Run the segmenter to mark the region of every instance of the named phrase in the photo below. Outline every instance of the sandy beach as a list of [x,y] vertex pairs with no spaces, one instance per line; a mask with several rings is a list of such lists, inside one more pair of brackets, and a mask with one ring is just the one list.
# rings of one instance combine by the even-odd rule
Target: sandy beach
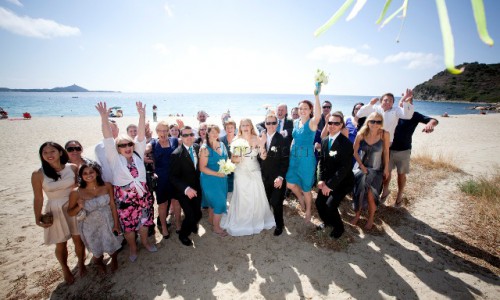
[[[150,299],[154,298],[201,299],[225,298],[258,299],[373,299],[388,298],[411,299],[434,299],[438,298],[469,299],[475,298],[494,299],[500,295],[500,278],[484,268],[458,257],[451,241],[458,238],[453,235],[461,205],[456,196],[458,192],[456,183],[464,177],[489,175],[500,167],[500,114],[453,116],[446,118],[436,117],[440,123],[432,134],[422,133],[419,126],[414,135],[414,153],[427,153],[448,157],[466,173],[440,182],[430,182],[427,194],[411,206],[409,216],[398,225],[382,224],[385,233],[376,235],[349,228],[355,240],[346,249],[338,252],[320,248],[304,239],[308,229],[302,225],[303,221],[297,215],[285,215],[286,230],[282,236],[274,237],[271,230],[254,236],[219,238],[211,234],[205,214],[198,235],[193,237],[195,247],[184,247],[176,237],[164,241],[157,231],[155,238],[159,252],[150,254],[141,247],[138,262],[129,263],[125,251],[119,254],[119,268],[116,274],[99,277],[88,256],[89,274],[83,278],[76,277],[75,285],[69,286],[63,283],[59,265],[54,255],[54,246],[43,245],[43,229],[35,224],[33,209],[33,195],[30,181],[31,173],[41,165],[37,150],[43,142],[50,140],[63,144],[70,139],[78,139],[84,147],[84,156],[94,158],[93,146],[101,140],[100,119],[96,117],[53,117],[37,118],[27,121],[0,121],[0,198],[3,204],[0,209],[0,299],[48,298],[91,298]],[[137,122],[136,116],[117,119],[122,134],[128,124]],[[69,267],[77,266],[71,243],[70,249]],[[194,125],[194,118],[181,118],[188,124]],[[212,118],[218,125],[220,120]]]

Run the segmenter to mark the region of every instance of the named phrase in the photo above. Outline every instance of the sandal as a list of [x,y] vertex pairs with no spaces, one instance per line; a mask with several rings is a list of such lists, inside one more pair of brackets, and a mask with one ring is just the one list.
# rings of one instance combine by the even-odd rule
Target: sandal
[[226,231],[218,232],[213,231],[213,234],[217,236],[222,238],[228,236],[228,233]]
[[385,203],[386,199],[389,197],[390,193],[390,192],[386,195],[381,195],[380,199],[380,203],[383,203],[381,204]]

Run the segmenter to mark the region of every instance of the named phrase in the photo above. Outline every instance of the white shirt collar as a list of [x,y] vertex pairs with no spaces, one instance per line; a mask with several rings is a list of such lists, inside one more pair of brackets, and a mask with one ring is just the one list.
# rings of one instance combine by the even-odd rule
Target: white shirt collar
[[332,140],[332,144],[334,143],[336,139],[339,135],[341,133],[339,130],[339,132],[332,136],[329,136],[329,139]]

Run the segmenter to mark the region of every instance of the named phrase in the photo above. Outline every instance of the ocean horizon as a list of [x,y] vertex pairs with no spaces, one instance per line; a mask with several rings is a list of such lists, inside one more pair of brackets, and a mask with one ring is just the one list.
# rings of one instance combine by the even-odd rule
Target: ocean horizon
[[[188,117],[194,117],[197,111],[204,110],[212,117],[219,116],[225,112],[230,111],[232,117],[239,118],[243,117],[264,116],[266,112],[265,106],[270,105],[274,107],[281,102],[287,104],[290,113],[291,108],[297,106],[298,102],[305,99],[314,100],[313,95],[297,94],[235,94],[213,93],[137,93],[103,92],[0,92],[0,106],[9,113],[10,118],[22,117],[23,112],[29,112],[32,117],[67,116],[99,116],[94,106],[98,101],[105,101],[109,107],[118,106],[123,110],[125,116],[136,116],[135,101],[141,101],[146,104],[148,116],[152,115],[152,105],[158,106],[158,118],[179,114]],[[442,102],[414,100],[415,110],[426,115],[440,115],[446,112],[450,115],[458,115],[476,113],[469,109],[477,103],[451,102]],[[360,102],[367,104],[374,96],[320,95],[320,101],[329,100],[332,104],[332,111],[341,111],[346,115],[350,115],[354,104]],[[401,97],[396,97],[397,102]]]

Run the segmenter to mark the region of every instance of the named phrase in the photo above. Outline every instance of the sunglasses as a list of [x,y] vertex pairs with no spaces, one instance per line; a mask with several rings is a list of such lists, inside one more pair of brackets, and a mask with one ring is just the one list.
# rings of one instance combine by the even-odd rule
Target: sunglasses
[[326,109],[328,108],[329,109],[332,107],[330,106],[324,106],[321,108]]
[[329,120],[328,125],[332,125],[339,126],[343,123],[341,122],[334,122],[330,121]]
[[66,148],[66,151],[69,152],[77,151],[78,152],[82,151],[82,147],[78,146],[74,147],[70,147]]
[[269,125],[277,125],[277,122],[275,121],[273,122],[267,122],[264,124]]
[[130,147],[134,147],[135,143],[134,145],[134,142],[128,142],[130,143],[122,144],[118,144],[117,147],[122,148]]
[[382,120],[369,120],[369,123],[372,124],[377,124],[381,125],[382,124]]
[[186,134],[181,134],[182,137],[193,137],[196,135],[193,133],[190,133]]

